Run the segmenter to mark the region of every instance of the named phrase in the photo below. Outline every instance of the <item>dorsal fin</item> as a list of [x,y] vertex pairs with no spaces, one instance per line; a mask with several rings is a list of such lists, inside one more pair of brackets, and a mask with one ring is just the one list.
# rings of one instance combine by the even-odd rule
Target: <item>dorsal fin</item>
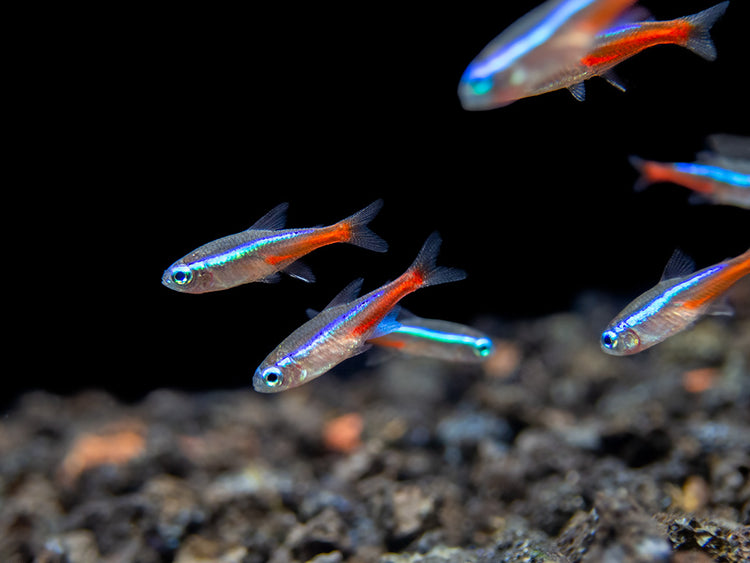
[[351,302],[358,297],[363,282],[363,278],[357,278],[349,284],[333,298],[333,299],[324,309],[324,310],[329,308]]
[[636,5],[629,8],[619,15],[615,22],[609,26],[610,29],[630,24],[651,21],[655,21],[655,19],[648,9],[644,7]]
[[683,277],[692,273],[695,271],[695,262],[682,251],[678,248],[673,253],[666,265],[662,274],[661,281],[676,278]]
[[286,212],[288,208],[288,203],[285,202],[278,205],[272,209],[252,225],[248,230],[278,230],[284,227],[286,220]]

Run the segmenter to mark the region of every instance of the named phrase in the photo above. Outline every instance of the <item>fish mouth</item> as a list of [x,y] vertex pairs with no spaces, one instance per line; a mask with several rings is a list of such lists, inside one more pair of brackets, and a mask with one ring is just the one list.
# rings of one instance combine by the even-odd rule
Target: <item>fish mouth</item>
[[257,392],[265,394],[273,394],[281,391],[281,389],[275,388],[270,388],[265,384],[261,378],[254,376],[252,381],[253,389]]
[[274,392],[262,383],[262,379],[257,376],[254,376],[252,381],[253,389],[257,392],[267,394]]
[[463,109],[469,111],[479,111],[487,109],[489,108],[484,96],[477,95],[474,91],[472,87],[468,82],[463,81],[459,84],[458,93],[459,100]]

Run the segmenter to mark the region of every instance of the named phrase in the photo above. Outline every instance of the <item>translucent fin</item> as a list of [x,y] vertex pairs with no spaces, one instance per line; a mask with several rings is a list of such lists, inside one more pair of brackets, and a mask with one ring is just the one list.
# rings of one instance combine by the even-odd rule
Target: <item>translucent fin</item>
[[626,9],[611,25],[607,27],[613,28],[639,22],[650,21],[654,21],[654,17],[646,7],[636,5]]
[[438,266],[436,264],[436,260],[442,241],[441,237],[437,232],[433,232],[427,239],[410,269],[418,271],[423,278],[422,287],[424,287],[461,280],[466,277],[466,273],[462,269]]
[[352,301],[358,297],[363,282],[363,278],[357,278],[350,283],[333,298],[331,302],[326,305],[325,309],[348,303]]
[[301,261],[297,260],[282,270],[285,274],[309,283],[315,282],[316,278],[311,269]]
[[268,212],[251,226],[248,230],[278,230],[284,227],[286,220],[286,212],[288,208],[288,203],[281,203]]
[[638,192],[642,191],[651,185],[651,181],[648,179],[644,173],[644,169],[645,159],[641,158],[637,156],[632,155],[628,157],[628,159],[631,165],[638,171],[640,175],[636,180],[634,184],[634,190]]
[[706,197],[697,193],[691,193],[688,198],[688,203],[692,205],[705,205],[712,202]]
[[612,70],[608,70],[600,76],[604,79],[610,84],[622,92],[626,92],[626,87],[622,83],[619,78]]
[[707,137],[707,143],[713,151],[726,157],[734,159],[750,160],[750,137],[744,136],[725,134],[713,134]]
[[726,156],[717,152],[707,151],[699,151],[696,156],[696,162],[727,169],[742,174],[750,174],[750,157],[746,158]]
[[353,351],[347,358],[351,358],[359,355],[370,350],[373,346],[374,345],[368,342],[365,342]]
[[384,204],[382,199],[378,199],[370,205],[351,216],[341,222],[348,224],[351,232],[348,243],[378,252],[386,252],[388,248],[387,242],[367,227],[368,223],[373,220]]
[[711,304],[710,308],[708,310],[707,314],[714,315],[733,316],[735,312],[734,309],[725,297],[721,297]]
[[277,283],[281,280],[281,276],[278,272],[273,274],[272,274],[260,280],[259,281],[263,283]]
[[685,46],[692,51],[707,60],[712,61],[716,59],[717,55],[716,49],[710,35],[710,29],[715,23],[724,13],[729,5],[729,1],[726,1],[693,15],[684,18],[692,27],[692,29]]
[[675,250],[667,263],[664,270],[660,281],[682,277],[690,274],[695,271],[695,263],[692,259],[679,249],[675,249]]
[[393,359],[396,355],[395,351],[390,350],[380,347],[370,352],[367,357],[365,364],[368,367],[375,367],[387,362]]
[[420,318],[409,310],[401,306],[400,311],[398,316],[401,321],[408,319],[418,319]]
[[573,96],[576,100],[581,102],[585,100],[585,86],[583,82],[581,82],[567,87],[568,90]]

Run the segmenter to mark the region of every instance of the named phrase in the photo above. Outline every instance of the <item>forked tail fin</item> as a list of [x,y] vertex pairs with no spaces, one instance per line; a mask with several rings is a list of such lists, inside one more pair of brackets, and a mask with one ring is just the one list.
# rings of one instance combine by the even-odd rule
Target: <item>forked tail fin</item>
[[634,191],[642,191],[651,185],[652,181],[648,177],[645,171],[645,166],[646,162],[645,159],[632,155],[628,157],[631,166],[635,168],[639,175],[634,184]]
[[349,233],[347,241],[348,243],[378,252],[386,252],[388,248],[388,243],[368,227],[368,223],[373,220],[384,204],[382,199],[379,199],[368,206],[356,213],[340,222],[339,225],[345,226]]
[[705,10],[693,15],[685,17],[691,28],[685,47],[707,60],[712,61],[716,59],[717,55],[716,49],[710,35],[710,29],[715,23],[724,13],[729,5],[729,1],[725,1]]
[[424,287],[461,280],[466,277],[466,272],[461,269],[436,265],[436,260],[442,241],[441,237],[437,232],[433,232],[427,239],[414,262],[408,270],[421,278],[419,286]]

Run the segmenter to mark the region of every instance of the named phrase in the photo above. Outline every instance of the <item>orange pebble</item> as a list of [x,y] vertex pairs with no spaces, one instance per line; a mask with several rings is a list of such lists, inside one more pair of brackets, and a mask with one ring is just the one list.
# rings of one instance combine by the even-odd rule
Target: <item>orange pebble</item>
[[323,440],[326,447],[331,450],[346,453],[353,451],[361,445],[361,436],[364,426],[362,416],[357,413],[349,413],[337,417],[327,422],[323,429]]
[[135,428],[131,426],[98,433],[85,433],[78,437],[66,455],[60,467],[60,476],[63,482],[70,484],[84,471],[103,464],[124,464],[139,455],[145,449],[145,439],[140,428]]
[[522,354],[518,345],[511,341],[495,339],[495,350],[484,363],[484,371],[488,376],[501,379],[509,376],[517,369],[521,362],[522,358]]
[[683,377],[683,385],[686,390],[691,393],[698,393],[703,392],[709,389],[713,386],[715,380],[719,375],[717,368],[701,368],[684,372]]

